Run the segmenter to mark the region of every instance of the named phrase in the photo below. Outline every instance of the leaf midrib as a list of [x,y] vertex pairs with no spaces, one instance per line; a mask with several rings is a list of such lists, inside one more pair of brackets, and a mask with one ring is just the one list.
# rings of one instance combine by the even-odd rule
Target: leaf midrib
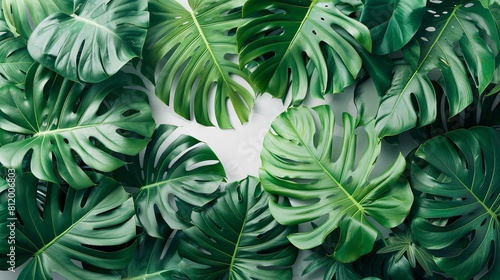
[[247,222],[248,214],[248,207],[245,212],[245,214],[242,226],[241,227],[240,232],[238,236],[237,242],[235,244],[234,250],[232,255],[231,260],[228,271],[231,273],[233,269],[235,261],[236,261],[236,256],[239,249],[239,245],[241,241],[241,238]]
[[314,154],[311,150],[308,145],[305,144],[299,133],[292,124],[291,126],[295,132],[298,137],[300,143],[305,147],[308,152],[316,162],[328,176],[342,191],[345,195],[358,209],[359,212],[360,210],[363,214],[364,212],[364,208],[355,199],[333,176],[329,171],[323,164]]
[[222,68],[211,47],[211,46],[206,37],[203,30],[196,17],[195,11],[193,10],[189,10],[189,12],[196,27],[211,57],[213,62],[221,76],[225,84],[229,87],[230,83],[227,81],[225,73],[222,69]]
[[69,232],[84,219],[93,211],[95,207],[96,207],[101,204],[99,203],[98,203],[92,207],[88,212],[75,222],[69,227],[64,231],[62,233],[58,235],[36,252],[33,256],[35,258],[39,255],[43,253],[44,253],[45,250],[54,244],[61,238]]
[[408,87],[409,87],[414,78],[419,74],[422,67],[426,64],[427,60],[434,48],[438,43],[445,30],[447,30],[451,20],[454,18],[457,11],[463,5],[457,5],[453,10],[452,12],[446,21],[443,28],[442,28],[431,46],[427,52],[422,60],[417,67],[413,72],[413,73],[404,87],[400,92],[401,92],[398,97],[392,108],[394,108],[391,112],[390,116],[393,117],[397,107],[401,100]]

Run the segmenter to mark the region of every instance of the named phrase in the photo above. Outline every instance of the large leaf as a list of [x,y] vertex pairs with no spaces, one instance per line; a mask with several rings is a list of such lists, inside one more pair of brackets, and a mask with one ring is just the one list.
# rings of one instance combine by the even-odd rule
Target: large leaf
[[0,18],[0,87],[8,83],[23,87],[26,79],[26,73],[33,62],[32,58],[30,57],[25,44],[20,40],[14,37],[14,36],[10,31],[3,15],[3,9]]
[[181,260],[177,252],[177,244],[178,238],[174,237],[171,241],[169,238],[159,239],[144,234],[138,237],[142,240],[137,247],[137,250],[134,258],[122,272],[122,280],[144,280],[167,279],[167,280],[174,279],[178,280],[182,279],[189,280],[189,278],[178,271],[178,265]]
[[[475,127],[468,130],[463,129],[450,132],[442,136],[437,136],[424,144],[415,152],[416,159],[411,168],[412,187],[423,193],[416,200],[416,217],[413,224],[414,237],[425,247],[432,250],[442,250],[448,252],[435,258],[436,263],[444,272],[457,279],[470,279],[484,269],[488,273],[481,279],[496,279],[500,273],[500,267],[497,262],[500,257],[500,223],[499,219],[500,211],[500,132],[488,127]],[[437,219],[446,219],[449,221],[443,225],[432,223]]]
[[125,159],[129,164],[116,171],[117,179],[127,186],[139,190],[134,196],[136,211],[139,220],[149,235],[161,238],[165,236],[163,223],[174,229],[183,229],[189,225],[186,221],[190,214],[189,208],[202,206],[214,198],[211,194],[217,191],[225,175],[224,168],[214,153],[207,145],[192,137],[175,133],[176,127],[171,125],[160,125],[153,134],[152,138],[143,154]]
[[19,36],[22,40],[26,42],[32,33],[33,29],[48,16],[57,12],[62,12],[71,13],[74,5],[74,1],[62,0],[2,0],[3,12],[8,25],[11,31],[16,37]]
[[11,85],[0,88],[0,129],[26,136],[24,140],[10,143],[0,147],[0,160],[6,167],[20,169],[24,159],[30,154],[31,170],[38,178],[52,182],[58,182],[58,174],[74,188],[84,188],[94,184],[78,165],[77,157],[90,167],[96,170],[108,172],[120,167],[124,162],[109,154],[109,150],[122,154],[135,155],[145,147],[155,127],[146,95],[142,92],[124,87],[139,83],[140,79],[130,74],[116,76],[106,82],[89,86],[69,81],[41,66],[34,65],[27,74],[26,93]]
[[[340,239],[333,255],[340,262],[351,262],[371,251],[378,232],[370,217],[386,228],[390,228],[400,224],[408,214],[413,200],[413,196],[407,181],[400,177],[405,168],[404,156],[399,155],[395,161],[387,164],[388,168],[379,175],[372,172],[381,150],[380,140],[374,135],[373,122],[365,128],[368,139],[359,159],[356,161],[357,137],[354,125],[354,118],[347,114],[343,115],[344,130],[342,144],[333,139],[335,122],[333,113],[328,105],[324,105],[310,109],[303,107],[288,110],[274,121],[270,131],[264,139],[264,147],[261,154],[262,166],[260,177],[265,190],[270,193],[291,198],[301,203],[297,206],[279,205],[271,200],[270,211],[280,224],[291,225],[315,221],[319,226],[311,230],[304,229],[299,233],[290,235],[289,238],[293,244],[301,249],[308,249],[320,245],[328,235],[335,230],[340,230]],[[340,154],[334,161],[332,149],[334,145],[343,147]]]
[[373,47],[374,51],[380,54],[387,54],[399,50],[410,41],[417,31],[419,27],[425,11],[426,0],[366,0],[361,16],[360,21],[367,26],[370,30],[373,42]]
[[184,236],[179,245],[179,254],[183,259],[181,266],[186,274],[193,280],[205,279],[209,280],[232,279],[292,279],[292,266],[295,260],[297,251],[288,241],[286,237],[295,228],[281,226],[271,216],[268,209],[269,195],[265,193],[257,179],[252,176],[242,181],[229,184],[226,189],[226,193],[214,203],[208,205],[193,213],[192,218],[194,226],[182,232]]
[[383,99],[377,117],[376,131],[380,137],[398,134],[416,126],[422,126],[432,123],[436,117],[436,100],[434,88],[428,74],[436,67],[441,73],[432,78],[440,77],[440,81],[446,92],[450,108],[450,116],[457,114],[470,104],[473,99],[473,92],[469,83],[468,74],[474,79],[475,86],[481,94],[492,80],[495,69],[495,59],[500,46],[500,41],[496,24],[491,11],[485,8],[479,2],[465,3],[455,3],[451,1],[430,1],[427,6],[428,10],[425,15],[420,29],[403,53],[406,61],[395,68],[393,82]]
[[90,82],[94,83],[103,81],[116,73],[130,60],[135,57],[141,57],[147,29],[149,22],[149,15],[147,11],[147,0],[137,0],[133,1],[123,0],[98,1],[86,0],[73,0],[73,9],[69,12],[61,12],[52,14],[38,24],[28,40],[28,51],[34,59],[46,67],[73,81]]
[[[16,224],[16,264],[19,266],[27,262],[20,274],[18,279],[51,279],[54,273],[68,279],[116,279],[116,276],[103,274],[85,270],[72,261],[80,262],[104,269],[116,269],[125,267],[132,258],[135,247],[134,239],[136,235],[133,205],[133,201],[125,190],[115,181],[98,174],[89,174],[97,183],[96,187],[80,190],[69,188],[66,192],[57,185],[48,183],[45,202],[42,209],[38,208],[36,195],[38,179],[27,173],[17,177],[17,210],[19,219]],[[2,242],[2,254],[0,258],[2,267],[6,265],[6,257],[3,253],[7,242]]]
[[[267,92],[276,97],[284,98],[287,93],[291,82],[292,94],[292,104],[299,104],[312,83],[318,80],[321,95],[325,94],[329,88],[333,92],[338,92],[353,82],[361,68],[362,60],[356,51],[344,37],[344,33],[355,38],[364,47],[371,52],[371,38],[368,30],[364,25],[342,13],[336,6],[343,1],[335,0],[326,1],[278,0],[250,0],[245,3],[242,16],[252,19],[238,29],[237,36],[240,58],[240,65],[251,68],[255,68],[250,76],[251,81],[256,85],[260,92]],[[331,88],[333,82],[336,86]],[[339,29],[345,32],[339,33]]]
[[187,10],[174,0],[154,0],[150,2],[151,24],[148,34],[145,51],[145,69],[153,74],[156,69],[159,74],[155,79],[156,83],[156,95],[168,105],[172,104],[175,112],[188,119],[194,118],[199,123],[205,125],[212,125],[210,115],[215,113],[216,121],[219,127],[228,128],[232,127],[227,106],[229,100],[237,116],[241,122],[246,122],[254,102],[253,95],[238,80],[247,79],[247,73],[239,68],[232,58],[237,53],[236,48],[235,29],[245,22],[241,17],[241,8],[243,0],[204,1],[200,0],[188,0],[191,10]]

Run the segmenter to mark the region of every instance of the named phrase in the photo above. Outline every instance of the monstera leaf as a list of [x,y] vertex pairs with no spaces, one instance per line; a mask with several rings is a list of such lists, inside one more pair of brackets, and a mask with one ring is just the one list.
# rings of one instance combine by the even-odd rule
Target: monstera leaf
[[10,85],[0,88],[0,129],[10,132],[26,136],[24,140],[13,142],[0,147],[0,161],[6,167],[20,169],[24,159],[28,158],[33,174],[44,181],[57,182],[59,175],[74,188],[84,188],[94,184],[79,166],[80,160],[93,169],[105,172],[112,171],[125,163],[111,155],[109,150],[122,154],[135,155],[145,147],[155,127],[146,95],[142,92],[124,87],[139,83],[141,80],[130,74],[116,76],[104,83],[88,86],[69,81],[41,66],[34,65],[27,74],[26,93],[21,92],[18,88]]
[[[373,122],[365,128],[368,139],[360,158],[356,160],[356,146],[357,137],[354,131],[354,118],[347,114],[343,116],[344,131],[342,143],[333,140],[335,120],[330,107],[325,105],[311,109],[303,107],[291,109],[284,113],[273,122],[271,130],[265,137],[263,150],[261,154],[262,164],[260,175],[263,186],[267,192],[297,200],[301,204],[293,207],[270,202],[270,210],[278,222],[285,225],[292,225],[315,221],[319,227],[288,236],[290,241],[301,249],[308,249],[320,245],[328,235],[336,229],[340,230],[340,239],[332,257],[342,262],[351,262],[371,251],[377,235],[377,229],[367,217],[372,218],[386,228],[390,228],[400,224],[409,213],[413,198],[408,182],[400,177],[405,168],[405,158],[401,155],[380,174],[374,174],[372,171],[381,149],[381,142],[374,134]],[[333,145],[342,147],[342,151],[335,161],[332,157]]]
[[193,213],[192,218],[194,226],[181,232],[184,236],[179,244],[179,254],[183,260],[180,265],[191,280],[205,279],[209,280],[230,279],[292,279],[292,267],[297,253],[295,248],[289,243],[286,237],[295,228],[281,226],[270,215],[268,207],[269,195],[265,193],[257,179],[252,176],[242,181],[229,184],[226,189],[226,193],[214,203],[208,205]]
[[[245,4],[243,11],[243,17],[251,19],[238,29],[237,36],[240,65],[253,69],[250,76],[251,82],[255,84],[260,92],[267,92],[276,97],[284,98],[291,83],[292,91],[292,104],[297,105],[301,102],[311,83],[318,80],[321,95],[325,94],[329,88],[334,92],[338,92],[353,82],[361,68],[362,60],[356,51],[344,36],[353,36],[366,50],[371,51],[371,38],[368,30],[364,25],[342,13],[336,6],[341,1],[333,0],[329,1],[275,0],[249,0]],[[335,82],[335,87],[330,86]]]
[[[241,7],[244,0],[228,0],[216,1],[188,0],[191,10],[186,9],[175,0],[150,0],[151,26],[148,32],[145,53],[145,69],[151,77],[158,68],[159,75],[156,79],[156,95],[168,105],[172,104],[175,112],[187,119],[194,117],[198,123],[205,125],[213,125],[209,115],[215,112],[216,122],[220,128],[232,128],[227,106],[229,100],[237,116],[241,122],[246,122],[254,102],[252,94],[238,80],[247,79],[247,73],[241,70],[231,58],[236,55],[236,41],[234,33],[237,27],[245,22],[241,17]],[[148,69],[152,65],[157,68]]]
[[430,1],[427,6],[428,10],[425,15],[421,26],[415,37],[403,51],[406,62],[400,62],[394,70],[393,84],[386,93],[379,109],[376,124],[377,134],[381,137],[398,134],[416,126],[422,126],[432,123],[436,117],[436,98],[434,88],[428,75],[436,67],[440,72],[440,82],[445,90],[450,108],[450,117],[461,111],[473,101],[473,92],[469,83],[468,74],[474,79],[475,86],[481,94],[492,80],[495,69],[495,59],[500,46],[500,41],[496,24],[491,11],[485,8],[479,2],[461,3],[455,3],[451,1]]
[[370,30],[373,42],[373,47],[374,51],[380,54],[387,54],[399,50],[410,41],[417,31],[419,27],[425,11],[426,4],[426,0],[366,0],[361,16],[360,21],[367,26]]
[[[38,179],[27,173],[17,177],[17,199],[16,204],[19,218],[16,224],[16,265],[27,264],[22,270],[18,279],[52,279],[52,274],[57,274],[67,279],[117,279],[113,276],[84,270],[72,261],[77,261],[104,269],[116,269],[125,267],[132,258],[135,247],[134,239],[136,235],[133,202],[126,191],[115,181],[98,174],[89,174],[98,185],[84,190],[76,190],[68,187],[66,192],[57,185],[48,183],[45,203],[43,209],[38,208],[36,198]],[[6,264],[4,253],[0,258],[3,268]],[[1,242],[3,251],[3,246],[8,242]]]
[[[488,127],[475,127],[468,130],[456,130],[434,138],[422,145],[415,154],[416,159],[411,167],[412,186],[423,194],[416,199],[416,218],[413,223],[413,231],[415,237],[425,248],[449,252],[435,257],[436,264],[446,273],[456,279],[470,279],[484,269],[487,273],[480,279],[496,279],[500,273],[500,267],[497,262],[500,257],[500,247],[498,243],[500,238],[500,201],[499,197],[500,189],[500,132]],[[432,221],[438,219],[447,220],[446,224],[437,224]]]
[[28,51],[34,59],[46,67],[73,81],[88,82],[100,82],[115,74],[132,58],[141,56],[147,28],[149,24],[149,16],[147,10],[147,0],[137,0],[133,1],[123,0],[102,1],[84,0],[74,0],[72,11],[63,11],[52,14],[39,23],[29,38],[28,43]]
[[71,13],[74,6],[74,1],[62,0],[2,0],[3,12],[8,25],[12,33],[14,33],[16,37],[19,36],[23,41],[27,42],[34,28],[47,17],[53,13],[60,12]]
[[135,280],[140,279],[145,280],[164,279],[189,280],[189,278],[178,271],[178,265],[181,260],[177,252],[177,238],[174,238],[170,244],[168,244],[169,240],[168,238],[162,239],[158,239],[144,234],[138,237],[141,241],[137,248],[136,254],[122,274],[122,280]]
[[26,79],[26,73],[33,62],[28,52],[24,43],[18,39],[14,37],[10,31],[3,15],[3,9],[0,18],[0,87],[8,83],[13,84],[19,87],[23,87]]
[[175,133],[176,127],[171,125],[160,125],[156,130],[143,155],[124,159],[130,163],[117,171],[115,177],[126,186],[139,190],[134,195],[136,211],[139,220],[149,235],[160,238],[165,236],[163,223],[167,223],[169,227],[176,229],[182,229],[190,225],[185,221],[189,217],[191,208],[202,206],[214,198],[211,194],[217,191],[225,175],[224,168],[214,153],[207,145],[192,137]]

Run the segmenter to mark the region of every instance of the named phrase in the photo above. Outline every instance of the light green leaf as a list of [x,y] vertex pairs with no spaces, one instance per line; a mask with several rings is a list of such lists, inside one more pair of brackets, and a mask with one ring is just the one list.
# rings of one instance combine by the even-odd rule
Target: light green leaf
[[98,171],[109,172],[123,165],[123,161],[111,155],[109,151],[129,155],[134,155],[140,152],[147,144],[155,126],[147,100],[147,96],[143,92],[125,87],[133,84],[138,85],[142,81],[131,74],[118,75],[103,83],[88,86],[69,81],[41,66],[35,64],[28,73],[25,94],[11,84],[0,88],[0,129],[25,136],[24,140],[10,143],[0,147],[0,161],[6,167],[20,169],[25,158],[30,162],[30,169],[37,178],[56,183],[59,175],[74,188],[85,188],[94,184],[79,166],[79,158],[88,166]]
[[[496,279],[500,273],[500,266],[497,265],[500,252],[499,240],[500,236],[500,223],[499,219],[500,211],[500,132],[492,128],[486,127],[475,127],[468,130],[463,129],[449,132],[442,136],[438,136],[428,141],[419,148],[415,154],[416,158],[411,167],[412,186],[423,194],[416,199],[416,211],[412,226],[414,236],[420,244],[431,250],[438,250],[452,253],[435,257],[436,264],[446,273],[456,279],[470,279],[484,269],[487,273],[480,279]],[[431,222],[436,219],[447,219],[447,223],[443,225],[436,225]]]
[[[427,6],[428,10],[425,15],[421,26],[415,37],[403,51],[406,62],[401,62],[394,70],[394,76],[392,86],[385,95],[380,106],[376,123],[376,130],[379,137],[395,135],[414,127],[428,125],[436,119],[436,100],[434,88],[430,80],[436,77],[429,78],[429,73],[436,68],[440,71],[440,83],[445,90],[450,108],[449,117],[454,116],[470,104],[473,99],[473,93],[469,81],[469,75],[474,80],[475,86],[481,94],[492,80],[495,69],[495,58],[500,47],[500,41],[496,24],[490,10],[484,8],[477,2],[455,4],[451,1],[444,1],[434,2],[430,1]],[[415,105],[412,99],[416,100]]]
[[[136,235],[133,202],[126,191],[115,181],[98,174],[89,174],[98,185],[84,190],[76,190],[65,186],[66,192],[57,185],[48,183],[45,202],[43,208],[39,210],[36,198],[38,179],[27,173],[22,175],[18,174],[17,181],[18,187],[16,192],[18,217],[16,224],[16,264],[20,266],[27,261],[27,265],[22,269],[18,279],[24,280],[33,279],[51,279],[54,273],[59,275],[66,279],[118,279],[115,275],[99,273],[82,269],[72,261],[80,262],[104,269],[116,269],[125,267],[132,258],[135,247],[134,239]],[[7,265],[6,254],[1,253],[1,264],[3,268]],[[2,253],[5,249],[6,242],[2,242]]]
[[103,81],[116,73],[132,58],[141,57],[147,29],[149,22],[149,15],[147,11],[147,0],[137,0],[133,1],[123,0],[98,1],[92,0],[73,0],[73,8],[70,12],[63,11],[52,14],[39,23],[29,38],[28,43],[28,51],[33,58],[46,67],[73,81],[87,82],[94,83]]
[[3,13],[11,32],[25,42],[27,42],[34,28],[47,17],[52,14],[58,12],[63,12],[70,13],[73,11],[74,1],[70,0],[2,0]]
[[[291,84],[292,105],[300,104],[309,90],[313,93],[310,85],[317,79],[319,84],[320,94],[342,91],[346,87],[353,83],[361,68],[362,59],[344,36],[354,37],[362,47],[371,52],[371,38],[368,30],[364,25],[342,13],[336,6],[343,2],[336,0],[325,1],[279,0],[250,0],[245,3],[243,10],[243,17],[251,19],[237,30],[240,66],[252,69],[250,78],[260,92],[267,92],[276,97],[285,98]],[[338,30],[344,31],[339,34]]]
[[179,254],[182,258],[181,267],[191,280],[250,279],[266,280],[271,279],[292,279],[292,266],[295,262],[297,251],[285,237],[293,231],[295,227],[285,227],[278,224],[269,213],[268,205],[270,197],[262,188],[257,179],[253,177],[249,177],[241,181],[230,183],[226,189],[225,195],[221,197],[215,202],[201,208],[192,215],[193,227],[182,231],[183,236],[179,245]]
[[244,87],[239,80],[248,78],[246,71],[240,70],[238,65],[231,59],[237,54],[236,47],[235,30],[246,21],[241,18],[241,8],[243,0],[204,1],[200,0],[189,0],[192,11],[186,9],[174,0],[150,0],[151,23],[146,44],[144,70],[156,83],[156,95],[168,105],[172,104],[175,112],[187,119],[194,119],[199,123],[205,125],[213,125],[210,115],[215,113],[216,123],[221,128],[232,128],[227,105],[229,100],[239,120],[243,123],[247,121],[254,102],[253,94]]
[[143,154],[132,157],[126,157],[127,165],[117,171],[115,177],[126,186],[139,190],[134,195],[136,211],[139,221],[149,235],[159,238],[165,237],[164,229],[166,223],[172,229],[183,229],[189,226],[189,216],[193,207],[199,207],[214,199],[214,194],[218,189],[225,176],[224,168],[215,154],[206,144],[192,137],[175,133],[176,127],[171,125],[160,125],[153,134],[152,138]]
[[362,11],[360,21],[368,27],[372,36],[374,53],[383,54],[388,54],[401,49],[405,45],[406,45],[415,34],[419,27],[425,11],[426,4],[426,0],[365,0],[365,5]]
[[[380,174],[371,174],[381,150],[380,140],[374,135],[373,123],[366,126],[367,144],[362,150],[360,158],[356,161],[357,137],[354,131],[354,118],[347,114],[343,115],[344,130],[342,144],[333,139],[335,120],[330,107],[325,105],[310,109],[303,107],[290,109],[275,120],[264,140],[264,147],[261,154],[262,164],[260,175],[263,186],[267,192],[297,200],[300,205],[292,207],[270,201],[270,210],[278,222],[285,225],[299,224],[313,221],[318,224],[317,228],[290,235],[289,240],[300,249],[308,249],[319,245],[325,240],[326,236],[335,230],[340,230],[340,239],[332,255],[341,262],[351,262],[371,251],[377,235],[377,230],[373,222],[366,218],[370,217],[383,226],[389,228],[399,225],[406,217],[410,209],[413,198],[408,182],[400,176],[405,168],[405,158],[401,155]],[[332,149],[334,145],[343,147],[340,155],[334,160]]]

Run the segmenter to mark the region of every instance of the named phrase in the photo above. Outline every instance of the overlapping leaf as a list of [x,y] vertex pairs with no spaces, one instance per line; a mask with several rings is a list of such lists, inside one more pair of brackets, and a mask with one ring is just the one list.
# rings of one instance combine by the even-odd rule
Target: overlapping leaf
[[149,235],[161,238],[165,237],[164,229],[165,222],[170,228],[179,229],[186,228],[189,224],[190,208],[202,206],[214,198],[213,193],[217,191],[225,175],[224,168],[214,153],[207,145],[192,137],[184,135],[175,135],[176,127],[171,125],[160,125],[153,134],[151,142],[147,146],[143,156],[127,157],[126,161],[130,163],[116,172],[116,178],[126,186],[138,189],[134,196],[136,211],[139,220]]
[[426,0],[366,0],[360,20],[364,24],[370,29],[373,42],[373,47],[374,51],[380,54],[387,54],[399,50],[410,41],[417,31],[419,27],[425,11]]
[[141,57],[147,29],[149,22],[149,15],[147,11],[147,0],[137,0],[133,1],[123,0],[98,1],[88,0],[74,0],[72,11],[63,11],[52,14],[39,23],[28,40],[28,51],[33,58],[46,67],[73,81],[87,82],[94,83],[103,81],[116,73],[130,60],[135,57]]
[[[487,272],[483,279],[495,279],[500,273],[498,262],[500,251],[498,244],[500,236],[500,222],[498,218],[500,213],[500,178],[498,169],[500,165],[500,132],[492,128],[484,127],[477,127],[467,130],[463,129],[449,132],[442,136],[438,136],[427,142],[418,149],[415,155],[417,159],[422,159],[424,163],[412,163],[412,186],[425,194],[416,200],[417,210],[413,225],[413,231],[416,239],[424,246],[433,250],[445,250],[454,253],[434,258],[437,265],[449,275],[458,279],[469,279],[485,268]],[[433,224],[434,219],[443,219],[447,222],[443,225]]]
[[[300,201],[300,205],[293,207],[270,202],[270,211],[280,224],[291,225],[315,221],[319,227],[288,236],[292,243],[302,249],[312,248],[322,243],[328,234],[337,229],[340,230],[340,238],[333,255],[340,262],[351,262],[371,251],[377,235],[377,228],[366,218],[371,217],[385,227],[390,228],[400,224],[409,212],[413,198],[408,182],[400,177],[405,167],[405,161],[402,154],[380,174],[371,174],[381,149],[380,140],[375,136],[373,123],[365,127],[368,140],[360,158],[356,160],[357,138],[354,125],[354,118],[347,114],[343,116],[344,131],[342,143],[333,140],[335,120],[330,107],[325,105],[311,109],[303,107],[288,110],[274,121],[270,131],[265,137],[263,150],[261,154],[262,166],[260,177],[265,190],[270,193],[287,197]],[[343,147],[340,154],[334,161],[332,148],[336,145]]]
[[26,42],[32,33],[34,28],[47,17],[53,13],[62,12],[70,13],[73,11],[74,1],[62,0],[2,0],[3,14],[4,14],[8,25],[11,32]]
[[[242,16],[251,20],[238,29],[237,36],[240,58],[240,65],[253,69],[250,78],[260,92],[267,92],[276,97],[285,98],[291,83],[292,93],[292,104],[296,105],[302,102],[312,82],[318,80],[320,90],[319,94],[324,94],[328,91],[339,92],[352,83],[357,76],[362,64],[362,59],[344,36],[352,36],[365,48],[371,52],[371,38],[368,30],[364,25],[342,13],[336,6],[342,1],[334,0],[329,1],[275,0],[250,0],[245,3]],[[339,29],[345,31],[339,33]]]
[[[19,220],[16,224],[16,262],[18,266],[28,262],[19,275],[19,279],[52,279],[53,274],[57,274],[67,279],[116,279],[115,275],[110,275],[84,270],[72,261],[77,261],[104,269],[118,269],[126,266],[128,262],[132,259],[135,246],[134,240],[136,235],[133,202],[126,191],[113,180],[97,174],[89,174],[98,185],[84,190],[76,190],[69,187],[66,193],[58,185],[47,183],[47,195],[43,209],[39,209],[36,200],[36,195],[38,180],[29,174],[18,175],[17,180],[17,208]],[[2,252],[1,261],[2,269],[7,265],[5,250],[9,246],[4,239],[1,243]]]
[[461,111],[473,101],[473,93],[468,78],[469,74],[473,79],[480,95],[492,80],[495,70],[495,61],[500,45],[499,32],[491,11],[485,8],[478,1],[459,3],[451,1],[430,1],[427,6],[428,9],[419,30],[413,39],[403,52],[405,61],[395,67],[393,82],[383,99],[378,112],[376,128],[377,133],[380,137],[397,134],[414,127],[428,125],[436,119],[436,99],[434,89],[428,74],[436,67],[440,72],[440,82],[446,92],[450,109],[450,117]]
[[130,74],[116,76],[104,83],[88,86],[69,81],[41,66],[34,65],[27,74],[26,93],[21,92],[18,88],[10,85],[0,88],[0,129],[27,137],[26,139],[0,146],[0,160],[6,167],[20,169],[25,158],[30,162],[30,169],[37,178],[52,182],[58,182],[59,175],[74,188],[90,187],[93,183],[79,166],[80,159],[88,166],[96,170],[108,172],[122,166],[124,162],[109,154],[109,150],[122,154],[135,155],[145,147],[154,129],[155,125],[145,93],[126,87],[132,84],[140,84],[140,79]]
[[[468,130],[461,129],[447,133],[443,136],[437,136],[419,147],[415,155],[417,160],[412,164],[411,170],[412,186],[423,194],[416,199],[416,211],[412,229],[415,237],[424,247],[433,250],[445,251],[450,253],[435,257],[436,264],[445,272],[456,279],[470,279],[483,270],[487,273],[480,279],[496,279],[500,273],[500,267],[497,262],[500,257],[500,223],[499,219],[500,211],[500,132],[492,128],[486,127],[475,127]],[[445,220],[444,224],[432,223],[438,219]]]
[[6,84],[13,84],[19,87],[24,87],[26,77],[26,73],[33,62],[32,58],[30,57],[25,44],[20,40],[14,37],[14,36],[10,31],[3,15],[3,9],[0,18],[0,87]]
[[253,94],[244,87],[239,80],[247,80],[247,73],[239,69],[238,65],[230,58],[236,54],[236,42],[234,31],[246,21],[241,18],[241,8],[243,0],[204,1],[200,0],[188,0],[192,12],[186,9],[174,0],[154,0],[150,2],[151,24],[148,34],[145,51],[145,72],[152,72],[148,74],[153,77],[155,70],[159,70],[159,76],[155,78],[156,84],[156,95],[168,105],[172,104],[175,112],[187,119],[194,119],[199,123],[205,125],[213,125],[209,115],[215,113],[217,125],[221,128],[228,128],[232,127],[227,104],[231,104],[241,123],[246,122],[253,105]]
[[179,245],[179,254],[183,260],[180,265],[191,280],[205,279],[209,280],[232,279],[292,279],[292,266],[295,261],[297,251],[288,241],[286,236],[292,232],[295,228],[281,226],[271,216],[268,209],[269,195],[264,191],[256,178],[248,177],[247,179],[229,184],[226,189],[226,193],[215,202],[208,205],[193,213],[192,218],[194,226],[181,232],[184,236]]
[[122,273],[122,280],[135,280],[139,279],[146,280],[165,279],[169,280],[173,279],[178,280],[189,280],[189,278],[178,271],[178,265],[181,260],[177,252],[177,238],[175,238],[169,243],[169,238],[159,239],[145,235],[142,235],[138,238],[142,240],[137,247],[137,253]]

